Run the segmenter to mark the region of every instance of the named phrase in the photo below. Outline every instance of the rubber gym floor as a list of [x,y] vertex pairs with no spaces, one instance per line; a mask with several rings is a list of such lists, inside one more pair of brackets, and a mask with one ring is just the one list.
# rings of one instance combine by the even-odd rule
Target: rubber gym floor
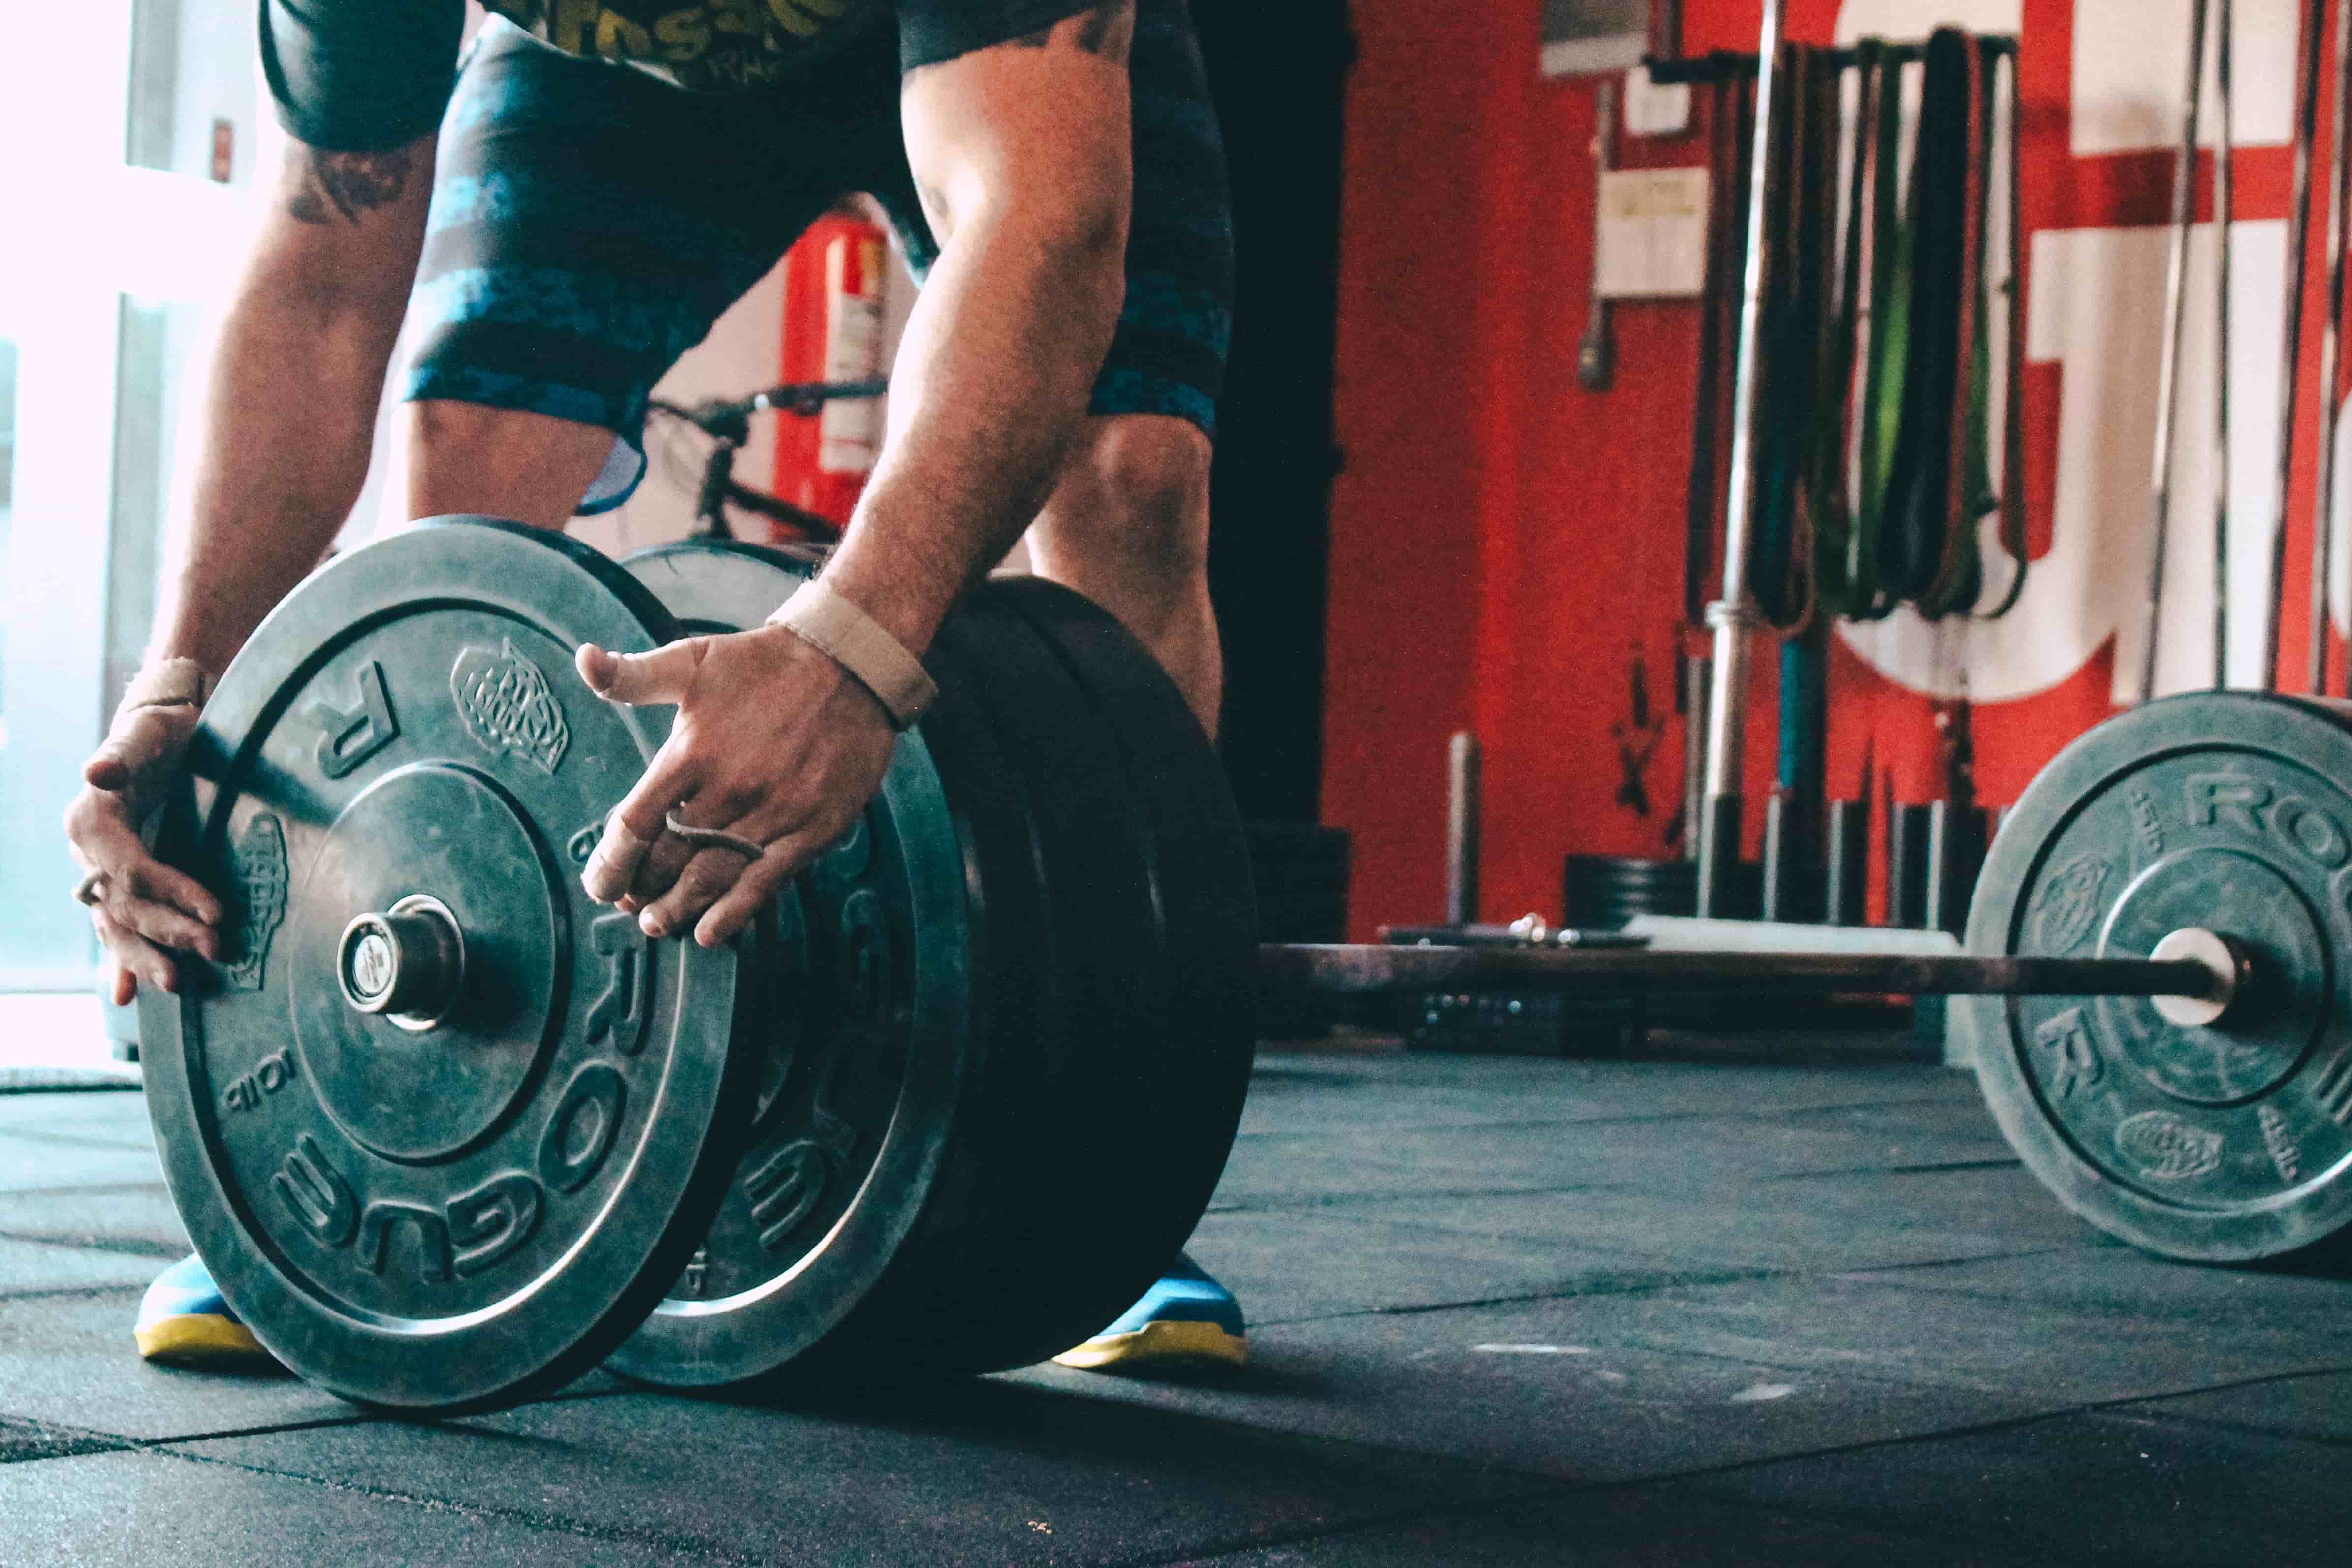
[[1262,1054],[1242,1137],[1194,1253],[1238,1290],[1252,1317],[1253,1363],[1238,1373],[1177,1383],[1041,1368],[917,1393],[751,1405],[672,1397],[595,1374],[544,1404],[442,1425],[378,1419],[293,1381],[167,1372],[136,1360],[128,1330],[145,1281],[184,1249],[135,1093],[0,1094],[0,1563],[931,1564],[1561,1564],[2344,1563],[2352,1530],[2352,1281],[2318,1272],[2211,1270],[2158,1261],[2106,1240],[2062,1211],[2008,1153],[1965,1074],[1927,1063],[1898,1043],[1750,1038],[1734,1049],[1688,1040],[1609,1060],[1431,1056],[1363,1039]]

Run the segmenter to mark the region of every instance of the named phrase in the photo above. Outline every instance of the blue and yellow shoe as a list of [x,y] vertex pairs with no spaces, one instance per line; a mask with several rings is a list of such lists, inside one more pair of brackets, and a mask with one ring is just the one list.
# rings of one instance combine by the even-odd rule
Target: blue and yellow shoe
[[1174,1266],[1135,1306],[1097,1335],[1053,1359],[1060,1365],[1090,1370],[1127,1370],[1149,1365],[1205,1363],[1240,1365],[1246,1356],[1244,1315],[1234,1295],[1185,1255],[1180,1255]]
[[143,1296],[133,1331],[142,1358],[178,1365],[250,1371],[278,1365],[221,1297],[201,1258],[193,1255],[159,1274]]

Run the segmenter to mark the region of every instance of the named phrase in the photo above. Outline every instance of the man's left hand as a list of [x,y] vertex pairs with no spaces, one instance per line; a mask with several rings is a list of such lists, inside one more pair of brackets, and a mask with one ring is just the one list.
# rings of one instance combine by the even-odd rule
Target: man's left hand
[[[634,705],[677,705],[674,729],[640,781],[612,815],[582,877],[592,898],[638,913],[642,929],[652,938],[688,930],[707,948],[732,939],[784,883],[847,831],[878,787],[891,758],[896,731],[880,702],[834,660],[782,626],[689,637],[641,655],[616,655],[587,644],[577,654],[577,670],[589,687],[609,700]],[[755,859],[731,847],[688,844],[664,826],[670,814],[688,827],[718,830],[765,850]]]

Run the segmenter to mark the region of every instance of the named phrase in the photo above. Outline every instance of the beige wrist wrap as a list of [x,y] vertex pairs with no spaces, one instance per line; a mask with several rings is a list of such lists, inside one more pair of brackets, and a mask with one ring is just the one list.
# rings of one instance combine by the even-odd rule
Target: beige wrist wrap
[[202,710],[213,682],[205,670],[194,659],[175,657],[143,668],[131,681],[118,710],[122,713],[140,709],[181,706]]
[[901,731],[912,726],[937,696],[937,688],[921,665],[891,634],[849,600],[817,579],[801,585],[768,619],[767,624],[784,627],[830,657],[876,697]]

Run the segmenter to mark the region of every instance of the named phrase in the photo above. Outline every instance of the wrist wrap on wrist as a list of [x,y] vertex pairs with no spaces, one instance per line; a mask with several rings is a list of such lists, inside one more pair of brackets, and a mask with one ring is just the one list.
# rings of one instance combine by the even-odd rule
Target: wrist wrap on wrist
[[195,659],[177,657],[145,667],[131,679],[118,710],[125,713],[139,709],[184,706],[201,710],[214,681]]
[[830,657],[875,697],[901,732],[913,725],[936,697],[938,689],[919,660],[893,636],[852,602],[818,579],[806,582],[768,618],[768,625],[782,626]]

